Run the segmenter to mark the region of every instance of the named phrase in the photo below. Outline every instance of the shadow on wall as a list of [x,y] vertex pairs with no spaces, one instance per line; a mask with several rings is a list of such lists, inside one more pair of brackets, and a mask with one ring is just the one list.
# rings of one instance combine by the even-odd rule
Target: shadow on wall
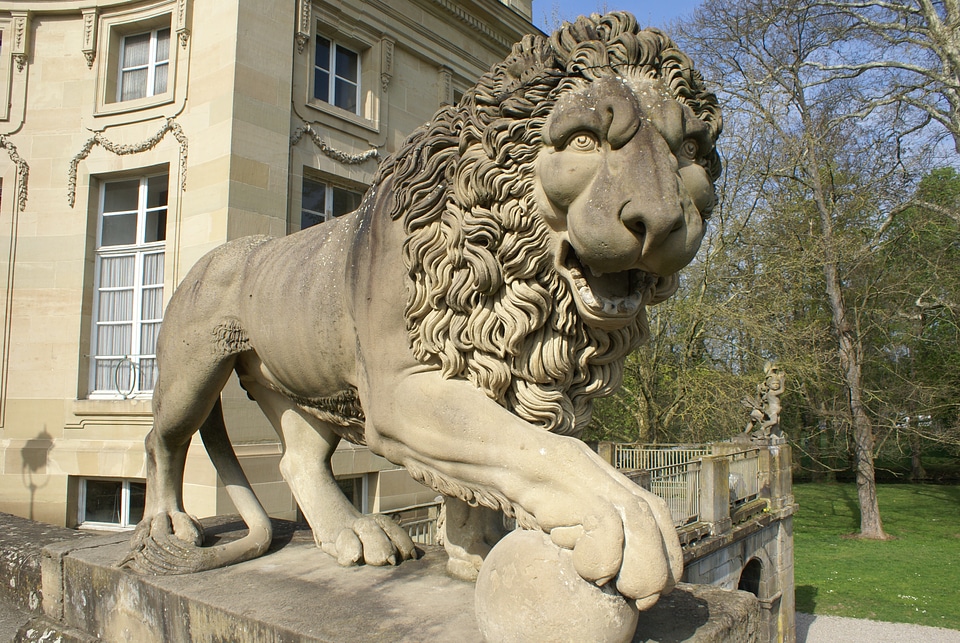
[[[44,426],[43,430],[36,437],[26,441],[21,450],[22,467],[21,472],[22,484],[30,491],[29,518],[34,520],[34,505],[36,492],[48,484],[49,480],[46,474],[49,453],[53,447],[52,438]],[[43,484],[37,484],[37,478],[43,478]]]

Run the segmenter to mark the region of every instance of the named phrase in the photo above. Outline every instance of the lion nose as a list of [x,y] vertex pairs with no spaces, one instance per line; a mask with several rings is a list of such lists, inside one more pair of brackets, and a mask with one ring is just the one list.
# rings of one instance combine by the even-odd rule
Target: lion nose
[[682,208],[678,207],[679,198],[667,198],[664,189],[656,192],[663,196],[659,199],[648,200],[633,199],[624,204],[621,213],[621,222],[641,240],[642,256],[645,256],[663,245],[670,235],[683,229],[685,223],[685,219]]

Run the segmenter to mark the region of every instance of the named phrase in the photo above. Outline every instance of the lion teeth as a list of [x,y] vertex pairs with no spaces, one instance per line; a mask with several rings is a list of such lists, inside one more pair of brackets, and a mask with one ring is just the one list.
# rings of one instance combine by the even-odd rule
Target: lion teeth
[[[656,280],[646,272],[641,276],[630,274],[629,285],[634,291],[629,295],[622,297],[606,297],[597,294],[592,290],[579,265],[572,265],[567,268],[582,303],[594,311],[608,315],[632,315],[643,306],[645,294]],[[603,275],[590,266],[589,268],[592,274],[598,277]]]
[[596,296],[588,285],[583,285],[577,290],[581,300],[589,307],[607,314],[615,314],[634,313],[641,307],[643,299],[643,293],[636,292],[626,297],[609,298]]
[[579,290],[579,294],[582,301],[587,305],[591,307],[597,306],[597,302],[592,292],[587,285],[583,285]]

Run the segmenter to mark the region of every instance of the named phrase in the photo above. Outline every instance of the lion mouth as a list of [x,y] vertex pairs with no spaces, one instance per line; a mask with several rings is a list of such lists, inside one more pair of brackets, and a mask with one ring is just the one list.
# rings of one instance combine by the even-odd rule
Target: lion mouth
[[568,248],[563,264],[578,299],[585,311],[597,317],[621,317],[632,318],[643,306],[647,297],[657,283],[657,276],[639,269],[630,269],[618,272],[598,274],[582,265],[572,248]]

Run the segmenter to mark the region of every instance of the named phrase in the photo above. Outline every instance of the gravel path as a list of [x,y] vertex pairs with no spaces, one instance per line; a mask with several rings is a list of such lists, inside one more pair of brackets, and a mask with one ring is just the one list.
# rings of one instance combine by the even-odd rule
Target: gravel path
[[832,616],[820,616],[797,613],[796,618],[797,643],[960,643],[960,631],[941,628],[866,620]]

